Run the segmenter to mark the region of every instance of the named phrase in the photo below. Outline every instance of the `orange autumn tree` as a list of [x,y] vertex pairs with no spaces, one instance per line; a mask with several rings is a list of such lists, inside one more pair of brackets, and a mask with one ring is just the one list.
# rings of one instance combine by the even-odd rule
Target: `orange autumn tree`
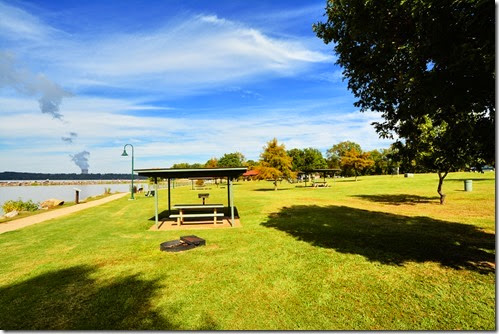
[[278,145],[277,139],[275,138],[269,141],[260,156],[260,164],[255,168],[258,172],[258,179],[272,180],[274,185],[274,190],[277,190],[277,182],[282,178],[293,178],[297,176],[292,171],[292,158],[287,153],[284,144]]
[[359,152],[356,148],[352,148],[346,152],[341,158],[340,163],[342,169],[353,169],[355,174],[355,181],[357,181],[357,177],[359,173],[365,169],[370,167],[374,165],[374,161],[371,157],[369,153],[365,152],[366,153]]

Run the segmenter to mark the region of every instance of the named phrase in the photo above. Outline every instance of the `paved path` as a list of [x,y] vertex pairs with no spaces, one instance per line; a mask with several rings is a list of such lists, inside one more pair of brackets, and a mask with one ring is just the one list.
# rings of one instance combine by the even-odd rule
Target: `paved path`
[[51,219],[56,218],[76,212],[92,207],[100,205],[117,199],[125,196],[130,194],[128,193],[119,193],[97,200],[91,201],[87,203],[84,203],[65,208],[54,210],[15,220],[0,224],[0,234],[6,232],[22,228],[26,226],[32,225]]

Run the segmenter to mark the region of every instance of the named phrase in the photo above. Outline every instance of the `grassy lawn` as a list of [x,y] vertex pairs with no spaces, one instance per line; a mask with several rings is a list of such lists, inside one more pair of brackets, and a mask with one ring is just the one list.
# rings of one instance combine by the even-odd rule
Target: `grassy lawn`
[[[275,192],[270,182],[238,182],[235,188],[235,202],[241,217],[242,228],[159,232],[147,230],[154,224],[154,199],[139,195],[135,202],[125,198],[67,216],[0,235],[0,329],[173,329],[191,330],[284,329],[368,330],[383,329],[410,330],[495,329],[495,174],[454,173],[447,177],[443,188],[447,195],[447,205],[438,205],[437,174],[416,175],[412,178],[385,176],[362,177],[356,182],[351,179],[330,180],[331,188],[312,188],[283,182]],[[159,243],[192,233],[207,240],[206,246],[180,253],[159,252]],[[198,203],[197,192],[188,187],[172,189],[172,203]],[[210,203],[227,203],[227,191],[213,186],[210,191]],[[473,178],[473,192],[464,192],[463,179]],[[160,204],[164,209],[167,204],[166,191],[160,192]]]

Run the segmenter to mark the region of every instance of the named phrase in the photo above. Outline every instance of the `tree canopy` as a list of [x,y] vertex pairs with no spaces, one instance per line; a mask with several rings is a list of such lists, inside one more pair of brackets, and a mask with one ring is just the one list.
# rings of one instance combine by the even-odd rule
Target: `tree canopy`
[[322,154],[318,149],[313,148],[309,148],[301,149],[295,148],[287,151],[288,155],[292,158],[292,170],[296,172],[297,171],[303,171],[313,169],[327,168],[327,164]]
[[442,204],[445,197],[441,192],[441,185],[447,172],[470,163],[494,163],[495,147],[495,4],[491,1],[480,0],[426,1],[421,0],[397,1],[335,0],[326,3],[327,21],[314,24],[315,33],[326,43],[333,42],[338,64],[344,68],[343,74],[348,79],[348,86],[357,99],[355,105],[363,111],[371,110],[381,113],[384,120],[373,124],[381,137],[395,138],[398,151],[411,157],[418,164],[423,164],[429,169],[439,172],[440,178],[438,189]]
[[245,161],[245,158],[243,154],[239,152],[234,152],[236,153],[232,153],[224,154],[218,161],[218,167],[242,167]]
[[352,149],[356,149],[357,151],[362,152],[360,145],[354,142],[350,141],[344,141],[334,145],[329,149],[328,149],[326,153],[327,159],[328,164],[330,168],[340,168],[340,160],[343,155],[348,151]]
[[277,139],[275,138],[268,142],[260,156],[260,165],[255,168],[259,173],[257,177],[260,179],[269,179],[274,181],[274,190],[277,190],[277,183],[280,178],[291,178],[295,176],[292,170],[292,158],[288,156],[284,144],[279,145]]
[[357,181],[357,177],[360,172],[365,169],[374,165],[374,161],[371,158],[369,153],[364,153],[357,151],[354,147],[346,152],[342,157],[340,162],[342,169],[351,169],[354,171],[355,181]]

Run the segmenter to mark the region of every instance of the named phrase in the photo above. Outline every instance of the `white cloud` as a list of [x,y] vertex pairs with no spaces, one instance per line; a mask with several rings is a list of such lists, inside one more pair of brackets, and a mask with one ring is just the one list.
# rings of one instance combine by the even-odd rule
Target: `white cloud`
[[[68,125],[53,121],[39,113],[34,114],[29,111],[30,105],[23,98],[11,105],[17,106],[17,113],[7,114],[0,113],[0,142],[5,142],[13,138],[18,142],[26,142],[30,145],[11,148],[4,146],[0,155],[0,166],[6,170],[26,170],[31,160],[9,158],[12,156],[30,155],[39,156],[39,151],[44,152],[43,157],[52,161],[51,168],[45,171],[54,171],[54,166],[58,166],[58,172],[67,172],[69,155],[85,150],[90,152],[89,162],[91,170],[102,172],[125,172],[130,167],[119,159],[119,153],[125,143],[132,143],[135,148],[136,166],[145,168],[170,166],[174,163],[183,162],[204,162],[213,156],[219,157],[225,153],[239,151],[246,155],[247,159],[257,159],[267,141],[275,137],[289,149],[295,147],[300,148],[311,147],[318,148],[323,151],[340,141],[349,140],[357,142],[366,150],[387,147],[390,142],[380,140],[370,123],[380,119],[379,114],[353,112],[348,114],[327,112],[318,105],[307,108],[298,104],[295,109],[286,108],[262,109],[254,113],[241,111],[243,115],[235,123],[232,116],[220,117],[214,119],[210,117],[186,118],[175,116],[174,110],[170,116],[145,117],[122,114],[122,110],[149,106],[117,99],[101,99],[85,97],[75,97],[65,101],[65,114]],[[60,136],[68,131],[79,133],[75,143],[70,145],[61,141]]]
[[43,23],[38,18],[19,8],[0,2],[0,37],[13,41],[26,40],[24,41],[43,43],[54,34],[59,33],[59,31],[50,26]]
[[[261,31],[248,26],[212,15],[200,15],[178,18],[153,31],[129,33],[121,33],[110,31],[104,31],[92,36],[69,35],[62,33],[23,10],[0,3],[0,36],[28,36],[29,41],[21,45],[15,43],[6,45],[15,53],[30,53],[29,58],[36,54],[37,59],[31,65],[41,62],[52,77],[65,87],[84,86],[140,87],[145,90],[173,94],[184,93],[231,83],[242,79],[249,80],[268,75],[278,76],[298,74],[312,64],[331,60],[331,56],[308,47],[308,39],[295,37],[282,38],[270,37]],[[2,14],[1,8],[7,8]]]

